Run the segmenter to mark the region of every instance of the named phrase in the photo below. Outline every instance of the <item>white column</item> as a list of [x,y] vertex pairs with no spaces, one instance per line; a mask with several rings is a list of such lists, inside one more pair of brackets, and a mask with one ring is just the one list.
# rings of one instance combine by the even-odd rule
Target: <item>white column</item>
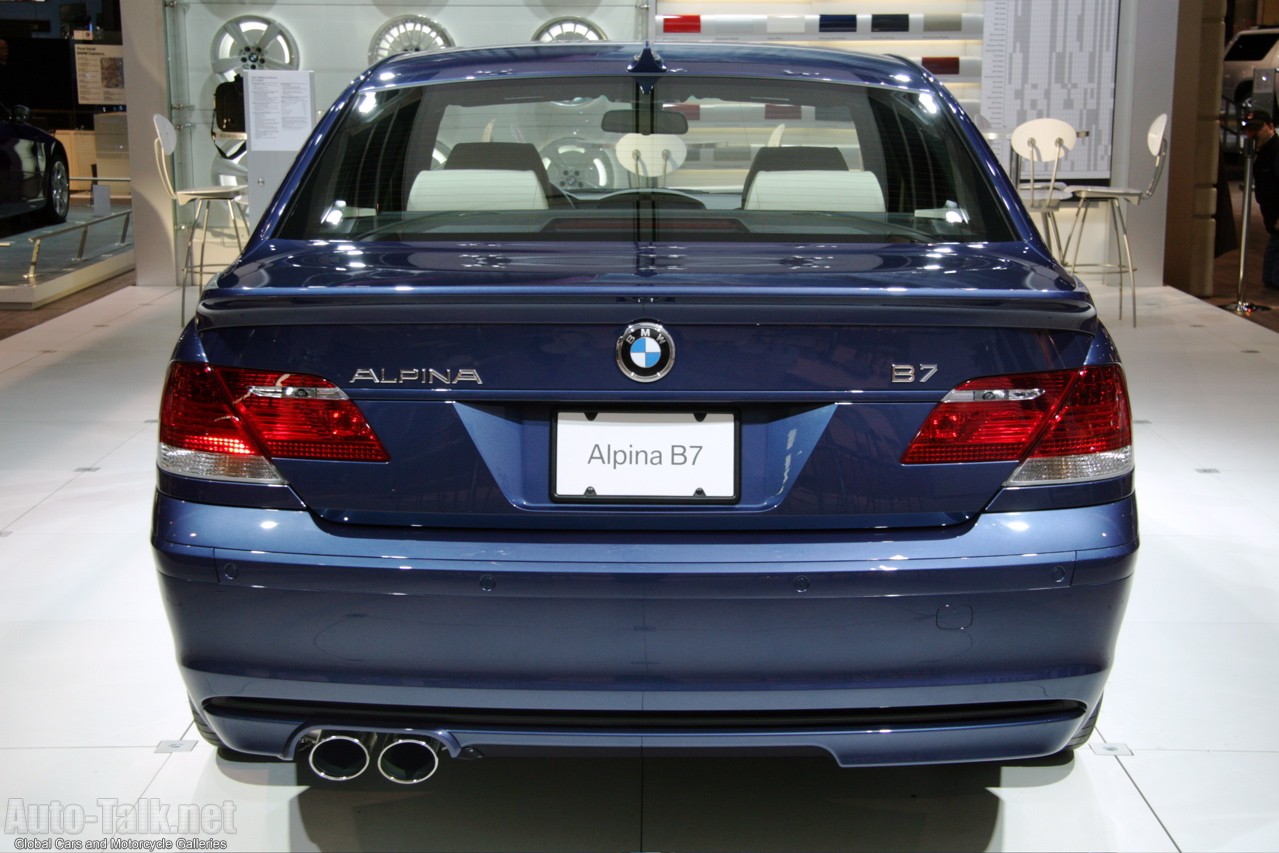
[[157,170],[153,153],[155,134],[152,116],[157,112],[169,116],[168,51],[165,38],[164,3],[159,0],[130,0],[121,4],[128,120],[129,159],[132,182],[132,221],[137,285],[175,287],[177,271],[173,226],[173,206]]

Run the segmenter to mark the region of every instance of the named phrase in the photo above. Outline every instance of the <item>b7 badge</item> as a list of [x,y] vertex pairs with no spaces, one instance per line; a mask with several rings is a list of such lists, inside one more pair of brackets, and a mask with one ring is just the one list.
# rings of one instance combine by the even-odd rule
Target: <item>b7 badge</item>
[[896,383],[924,383],[933,377],[938,370],[938,365],[934,364],[892,364],[891,382]]

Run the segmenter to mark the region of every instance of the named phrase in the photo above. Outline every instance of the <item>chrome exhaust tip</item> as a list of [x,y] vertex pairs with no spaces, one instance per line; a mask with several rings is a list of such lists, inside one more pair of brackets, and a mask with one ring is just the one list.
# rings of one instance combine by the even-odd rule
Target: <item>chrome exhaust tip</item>
[[312,770],[318,777],[332,781],[348,781],[361,775],[370,765],[370,753],[365,739],[355,735],[345,734],[322,734],[310,751],[308,761]]
[[425,740],[406,738],[394,740],[381,750],[377,762],[378,771],[388,780],[394,783],[408,785],[418,784],[430,778],[439,767],[439,759],[437,749]]

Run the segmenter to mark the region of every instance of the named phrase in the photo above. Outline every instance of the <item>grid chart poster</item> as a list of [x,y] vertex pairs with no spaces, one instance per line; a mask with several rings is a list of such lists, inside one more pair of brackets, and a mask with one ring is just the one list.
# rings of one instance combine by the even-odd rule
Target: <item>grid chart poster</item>
[[[981,113],[989,132],[1005,137],[1026,120],[1048,117],[1064,120],[1086,136],[1078,139],[1075,148],[1060,162],[1060,176],[1077,179],[1110,178],[1113,141],[1113,114],[1118,22],[1120,0],[985,0],[982,67]],[[1007,144],[992,143],[1006,165],[1010,157]]]

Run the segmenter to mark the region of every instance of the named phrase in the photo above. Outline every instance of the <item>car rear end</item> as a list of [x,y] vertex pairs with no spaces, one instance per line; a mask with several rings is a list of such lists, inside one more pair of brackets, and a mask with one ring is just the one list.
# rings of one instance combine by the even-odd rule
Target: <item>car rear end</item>
[[601,45],[445,53],[389,60],[359,79],[322,122],[243,257],[208,290],[176,349],[164,395],[153,544],[182,672],[200,725],[235,751],[308,759],[319,774],[343,780],[376,765],[393,782],[420,782],[439,759],[530,748],[821,749],[848,765],[968,761],[1052,754],[1089,730],[1109,669],[1137,546],[1130,421],[1122,367],[1085,290],[1050,259],[972,124],[927,73],[901,62],[820,51],[690,45],[660,51]]

